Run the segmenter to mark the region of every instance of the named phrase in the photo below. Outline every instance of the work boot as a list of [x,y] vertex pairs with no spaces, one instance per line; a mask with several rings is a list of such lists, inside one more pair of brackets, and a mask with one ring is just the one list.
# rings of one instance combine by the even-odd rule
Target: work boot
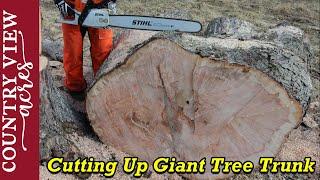
[[75,92],[69,91],[69,93],[72,97],[74,99],[78,101],[85,101],[86,96],[86,92],[84,91],[79,92]]
[[65,87],[64,86],[60,86],[62,87],[59,87],[59,89],[69,94],[74,100],[82,102],[83,101],[85,101],[86,96],[86,92],[85,90],[81,91],[77,92],[79,91],[71,91]]

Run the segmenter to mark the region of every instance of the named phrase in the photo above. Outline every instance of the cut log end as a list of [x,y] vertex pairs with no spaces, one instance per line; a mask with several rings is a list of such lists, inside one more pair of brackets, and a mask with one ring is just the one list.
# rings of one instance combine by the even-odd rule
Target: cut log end
[[100,78],[88,93],[87,106],[88,113],[92,126],[102,141],[130,154],[151,161],[160,156],[175,156],[181,160],[199,160],[204,157],[225,157],[229,160],[246,160],[257,161],[259,156],[272,156],[276,154],[287,133],[301,121],[302,109],[299,103],[289,97],[283,87],[260,71],[247,67],[209,59],[198,56],[185,50],[177,44],[165,39],[156,39],[146,44],[127,58],[124,64],[110,72]]

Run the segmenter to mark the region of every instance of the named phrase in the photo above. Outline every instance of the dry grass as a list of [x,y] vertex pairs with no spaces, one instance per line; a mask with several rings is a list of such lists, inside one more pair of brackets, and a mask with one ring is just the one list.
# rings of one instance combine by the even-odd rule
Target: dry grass
[[[316,61],[312,63],[312,74],[316,79],[320,80],[320,59],[320,4],[319,0],[271,0],[267,1],[263,0],[240,0],[236,1],[232,0],[118,0],[118,14],[154,15],[152,16],[166,16],[193,19],[202,22],[205,28],[207,23],[214,18],[221,16],[234,16],[244,20],[246,20],[256,25],[262,30],[266,29],[279,23],[279,22],[286,21],[304,30],[309,36],[310,41],[316,56]],[[58,15],[57,9],[55,7],[52,0],[41,0],[43,16],[43,25],[47,31],[44,35],[52,33],[56,35],[60,33],[59,26],[54,21]],[[319,80],[317,82],[319,87],[320,85]]]

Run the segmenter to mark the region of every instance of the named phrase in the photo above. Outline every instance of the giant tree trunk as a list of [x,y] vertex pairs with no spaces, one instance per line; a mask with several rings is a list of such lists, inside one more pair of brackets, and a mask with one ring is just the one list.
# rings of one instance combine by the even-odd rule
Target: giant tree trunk
[[[188,35],[166,34],[159,34],[143,31],[130,31],[123,34],[118,45],[103,66],[87,95],[87,108],[88,116],[95,131],[102,141],[130,154],[152,162],[156,158],[162,156],[174,156],[181,160],[199,160],[205,157],[225,157],[229,160],[249,160],[256,163],[261,156],[275,156],[287,133],[299,123],[307,105],[311,86],[305,70],[305,66],[297,57],[285,58],[288,53],[275,45],[260,41],[229,39],[205,38]],[[216,60],[217,55],[221,61]]]

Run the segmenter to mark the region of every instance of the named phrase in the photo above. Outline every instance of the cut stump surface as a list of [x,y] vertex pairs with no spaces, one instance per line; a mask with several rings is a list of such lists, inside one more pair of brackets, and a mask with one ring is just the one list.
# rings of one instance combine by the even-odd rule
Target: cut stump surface
[[151,162],[159,156],[174,156],[181,160],[199,160],[205,157],[225,157],[229,160],[250,160],[257,163],[259,156],[275,156],[287,133],[300,122],[302,114],[302,107],[296,100],[292,99],[280,84],[258,70],[245,66],[209,59],[187,51],[177,44],[169,40],[160,38],[150,41],[128,56],[123,64],[101,76],[88,93],[87,106],[89,118],[94,129],[102,141],[130,154],[147,160]]

